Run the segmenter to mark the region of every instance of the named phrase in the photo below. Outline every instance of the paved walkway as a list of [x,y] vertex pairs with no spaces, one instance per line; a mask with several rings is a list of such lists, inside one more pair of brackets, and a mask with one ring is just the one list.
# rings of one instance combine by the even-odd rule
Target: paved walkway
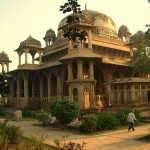
[[[65,142],[72,141],[81,143],[83,142],[87,143],[84,148],[86,150],[149,150],[150,148],[150,141],[149,143],[136,140],[137,138],[145,136],[147,133],[148,135],[148,129],[150,126],[150,124],[141,126],[135,127],[135,131],[131,132],[128,132],[127,129],[125,129],[113,131],[103,133],[99,133],[95,135],[82,135],[76,132],[72,133],[72,131],[70,134],[68,130],[62,131],[63,130],[57,128],[47,127],[44,128],[39,126],[39,123],[36,121],[24,121],[18,122],[10,121],[9,124],[20,126],[23,131],[23,135],[31,137],[32,136],[38,137],[40,138],[43,134],[43,136],[47,136],[45,142],[45,143],[54,145],[54,140],[59,139],[61,140],[62,138],[61,137],[66,135],[69,134],[69,137],[64,141],[61,142]],[[3,120],[1,119],[0,119],[1,122]]]

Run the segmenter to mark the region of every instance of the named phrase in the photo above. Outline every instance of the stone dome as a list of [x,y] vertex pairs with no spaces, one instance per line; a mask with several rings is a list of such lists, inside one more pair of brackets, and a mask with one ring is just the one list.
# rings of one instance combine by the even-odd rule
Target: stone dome
[[25,47],[23,46],[28,47],[32,47],[41,48],[41,44],[40,41],[39,41],[35,39],[30,36],[26,39],[26,40],[20,43],[19,47]]
[[130,32],[127,26],[123,25],[119,28],[118,33],[119,34],[123,34],[130,33]]
[[44,39],[48,37],[55,37],[56,35],[55,36],[55,31],[50,28],[49,31],[48,29],[45,35]]
[[3,51],[4,52],[0,53],[0,60],[9,60],[9,58],[7,54]]
[[129,40],[129,43],[133,43],[140,42],[143,40],[144,36],[144,32],[142,31],[138,31],[138,32],[131,36]]
[[[96,31],[97,33],[96,34],[104,36],[115,37],[115,38],[117,37],[116,26],[114,21],[108,16],[104,14],[97,11],[89,10],[83,10],[81,14],[79,14],[80,22],[83,23],[88,23],[92,24],[93,27],[96,27],[97,31]],[[58,39],[62,38],[63,37],[62,32],[62,30],[59,30],[62,27],[66,24],[67,18],[68,16],[61,20],[61,22],[59,24],[58,29]]]

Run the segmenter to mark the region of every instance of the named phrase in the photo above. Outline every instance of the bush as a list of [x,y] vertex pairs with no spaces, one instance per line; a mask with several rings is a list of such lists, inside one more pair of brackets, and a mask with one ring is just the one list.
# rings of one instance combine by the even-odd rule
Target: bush
[[[116,114],[116,115],[120,123],[120,125],[124,126],[128,125],[127,118],[129,111],[130,113],[132,109],[125,108],[121,110]],[[136,110],[134,110],[134,113],[137,120],[136,123],[137,125],[141,119],[140,112]]]
[[79,114],[79,106],[76,102],[64,99],[60,100],[58,100],[52,103],[52,105],[50,107],[50,111],[52,115],[53,116],[54,116],[60,121],[63,126],[68,124],[74,120]]
[[20,129],[21,128],[14,125],[9,125],[8,127],[7,125],[6,132],[6,133],[8,137],[9,144],[18,144],[20,141],[22,137],[22,130]]
[[6,144],[18,144],[20,142],[22,135],[22,130],[20,129],[21,128],[13,125],[7,125],[8,121],[8,120],[3,121],[5,122],[0,123],[0,149],[2,149],[8,145]]
[[98,117],[97,130],[101,131],[106,130],[116,129],[119,125],[119,123],[118,119],[114,116],[108,113],[102,113],[104,112],[100,113],[97,117]]
[[81,126],[79,127],[81,132],[91,133],[96,131],[97,123],[97,117],[94,115],[86,115],[83,117],[83,121]]
[[40,122],[42,122],[43,126],[49,125],[48,124],[48,123],[50,119],[51,116],[47,113],[45,112],[38,112],[36,115],[36,119]]

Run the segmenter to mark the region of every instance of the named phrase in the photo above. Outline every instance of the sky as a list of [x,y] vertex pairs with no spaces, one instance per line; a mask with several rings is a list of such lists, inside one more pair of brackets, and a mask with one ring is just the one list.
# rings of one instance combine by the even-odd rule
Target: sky
[[[47,30],[52,29],[57,33],[58,23],[69,13],[65,14],[59,11],[60,5],[63,5],[68,0],[0,0],[0,53],[4,51],[12,62],[9,67],[9,71],[17,69],[18,63],[18,55],[14,50],[18,48],[20,43],[21,42],[27,39],[30,35],[34,38],[40,41],[43,48],[45,45],[43,38]],[[81,5],[81,9],[84,10],[86,2],[87,6],[87,10],[95,10],[105,14],[113,19],[116,25],[117,31],[122,24],[126,25],[129,29],[132,34],[136,34],[135,33],[140,30],[145,32],[147,28],[144,26],[150,22],[150,5],[147,0],[78,0],[79,4]]]

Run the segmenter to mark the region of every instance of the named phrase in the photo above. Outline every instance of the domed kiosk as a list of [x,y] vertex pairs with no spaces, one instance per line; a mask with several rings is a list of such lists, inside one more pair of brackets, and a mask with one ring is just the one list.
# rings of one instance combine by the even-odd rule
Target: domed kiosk
[[[101,35],[104,36],[113,38],[117,38],[116,26],[113,20],[108,16],[100,12],[92,10],[85,10],[87,9],[83,10],[81,14],[79,14],[80,22],[82,24],[91,24],[92,28],[92,33],[95,34]],[[58,30],[58,39],[64,38],[63,37],[62,30],[59,30],[61,28],[65,25],[66,25],[67,18],[68,16],[61,20],[60,24],[59,22]]]

